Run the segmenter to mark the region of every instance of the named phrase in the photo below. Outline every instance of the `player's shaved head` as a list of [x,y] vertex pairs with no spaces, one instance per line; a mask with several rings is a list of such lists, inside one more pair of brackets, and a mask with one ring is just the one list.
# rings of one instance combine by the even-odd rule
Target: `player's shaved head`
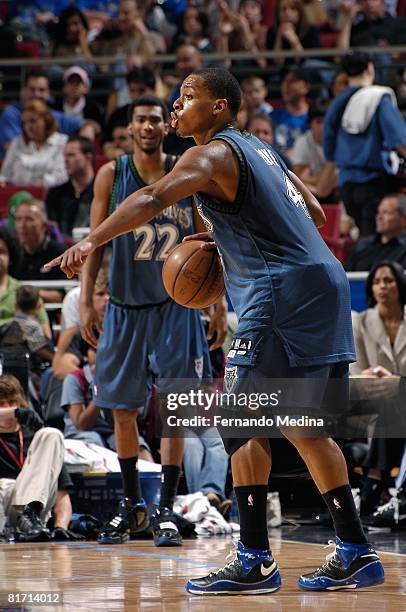
[[208,68],[193,72],[193,75],[198,76],[202,79],[205,86],[214,98],[222,98],[227,100],[230,113],[233,119],[236,119],[241,103],[241,90],[238,82],[231,72],[223,68]]

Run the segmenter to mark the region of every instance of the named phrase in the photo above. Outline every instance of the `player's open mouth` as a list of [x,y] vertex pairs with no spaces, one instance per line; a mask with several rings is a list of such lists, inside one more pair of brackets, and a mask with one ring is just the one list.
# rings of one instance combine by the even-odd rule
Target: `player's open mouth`
[[171,127],[175,129],[177,128],[178,122],[178,118],[174,112],[171,112]]

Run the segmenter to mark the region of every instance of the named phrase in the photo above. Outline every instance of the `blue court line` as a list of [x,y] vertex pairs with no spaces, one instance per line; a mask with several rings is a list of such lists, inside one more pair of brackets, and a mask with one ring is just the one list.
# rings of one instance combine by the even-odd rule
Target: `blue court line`
[[150,557],[159,559],[174,560],[181,563],[185,563],[201,567],[215,567],[215,564],[203,564],[200,562],[185,558],[173,555],[168,555],[138,551],[132,550],[133,549],[121,548],[119,549],[114,547],[108,546],[99,545],[95,546],[75,543],[72,543],[67,545],[73,548],[87,549],[98,551],[108,551],[112,553],[123,552],[131,555],[142,556]]

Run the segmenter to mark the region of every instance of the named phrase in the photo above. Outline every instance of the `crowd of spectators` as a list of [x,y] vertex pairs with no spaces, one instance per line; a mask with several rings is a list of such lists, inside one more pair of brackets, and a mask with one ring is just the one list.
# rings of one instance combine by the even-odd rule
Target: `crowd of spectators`
[[[79,287],[67,295],[59,288],[35,288],[24,285],[24,281],[65,280],[58,268],[44,273],[42,265],[62,252],[75,238],[75,230],[89,226],[95,174],[102,164],[132,151],[132,138],[128,131],[127,109],[132,101],[143,95],[155,94],[170,106],[179,94],[181,82],[191,72],[205,66],[225,65],[238,76],[244,97],[238,118],[238,128],[249,131],[269,144],[327,208],[332,204],[342,221],[339,231],[347,246],[339,255],[347,271],[394,276],[406,267],[406,185],[405,180],[406,128],[403,113],[406,107],[406,61],[404,52],[369,55],[355,48],[406,45],[405,3],[378,0],[307,1],[216,0],[164,2],[57,0],[34,3],[27,0],[16,0],[2,17],[1,34],[9,44],[0,48],[1,57],[17,57],[28,43],[30,53],[39,58],[54,57],[53,66],[24,70],[18,99],[1,103],[0,125],[0,326],[14,321],[21,333],[17,342],[25,343],[39,378],[47,371],[46,388],[57,398],[56,421],[66,436],[115,449],[112,424],[93,402],[91,392],[95,352],[80,339],[78,311]],[[370,374],[378,365],[399,376],[405,376],[404,367],[390,367],[378,352],[371,357],[369,334],[373,337],[377,327],[395,362],[404,345],[397,337],[398,329],[404,334],[404,301],[400,301],[396,330],[385,332],[387,308],[382,306],[377,292],[374,306],[354,319],[358,359],[352,374]],[[186,445],[185,464],[186,480],[191,492],[199,489],[216,501],[216,507],[224,506],[227,464],[220,440],[209,437]],[[367,479],[378,480],[393,467],[387,453],[376,461],[373,443],[364,464]],[[190,139],[182,140],[170,129],[163,146],[166,152],[179,155],[195,143]],[[102,275],[95,289],[95,307],[102,313],[109,295],[106,277]],[[350,51],[345,56],[318,57],[321,46]],[[62,305],[62,321],[48,315],[44,305],[56,306]],[[153,460],[149,440],[141,440],[142,458]],[[156,62],[158,54],[174,53],[174,63]],[[373,512],[381,498],[377,497],[363,508]],[[52,483],[52,504],[56,498],[56,480]],[[383,281],[373,276],[370,285],[376,287]],[[204,460],[210,452],[215,469]],[[240,52],[244,55],[236,59],[229,52]],[[58,437],[48,443],[58,448]],[[261,51],[276,51],[270,58]],[[360,349],[368,341],[368,352]],[[401,456],[400,444],[395,464]],[[42,503],[49,510],[49,500]]]

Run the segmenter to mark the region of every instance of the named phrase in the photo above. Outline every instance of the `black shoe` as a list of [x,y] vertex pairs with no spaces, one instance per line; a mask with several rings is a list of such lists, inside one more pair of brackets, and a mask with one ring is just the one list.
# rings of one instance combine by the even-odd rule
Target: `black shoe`
[[85,537],[70,530],[60,527],[56,527],[52,533],[52,540],[57,542],[68,541],[84,541]]
[[33,509],[28,506],[25,506],[22,513],[19,517],[16,526],[15,532],[17,541],[23,542],[44,541],[51,541],[51,532],[45,526],[40,518]]
[[170,508],[156,508],[151,517],[151,528],[153,533],[154,543],[157,547],[166,546],[182,546],[182,538],[179,532],[175,513]]
[[98,536],[98,542],[101,544],[121,544],[129,540],[131,535],[145,530],[149,526],[149,521],[145,502],[142,498],[139,503],[133,505],[130,499],[124,498],[119,502],[117,511],[115,514],[102,529]]
[[281,577],[277,566],[269,550],[264,551],[245,548],[242,543],[238,542],[235,559],[220,569],[209,574],[202,578],[192,579],[187,582],[186,588],[187,592],[196,595],[258,595],[270,593],[278,590],[282,586]]
[[377,480],[367,477],[361,490],[360,495],[361,499],[360,504],[360,512],[361,516],[365,516],[369,515],[374,512],[379,505],[382,492],[384,488],[384,485],[381,480]]
[[362,522],[367,527],[369,531],[380,530],[396,530],[406,528],[406,496],[402,495],[400,498],[398,494],[392,497],[387,503],[377,508],[375,512],[369,516],[365,517]]
[[[318,591],[361,588],[384,583],[384,571],[378,556],[373,548],[368,544],[357,544],[345,542],[336,537],[335,550],[326,557],[326,563],[313,572],[301,576],[298,581],[298,585],[305,590]],[[329,543],[334,544],[334,540]]]

